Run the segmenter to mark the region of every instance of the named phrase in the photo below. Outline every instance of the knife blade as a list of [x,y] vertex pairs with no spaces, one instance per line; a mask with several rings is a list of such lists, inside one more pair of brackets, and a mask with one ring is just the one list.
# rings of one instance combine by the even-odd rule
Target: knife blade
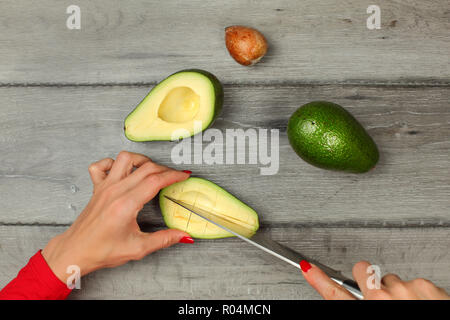
[[181,200],[177,200],[164,194],[164,197],[194,214],[232,234],[242,240],[280,259],[299,269],[301,269],[299,262],[305,260],[314,264],[324,271],[331,279],[345,288],[357,298],[362,300],[363,296],[356,282],[353,280],[343,276],[341,272],[331,268],[294,250],[259,233],[253,232],[244,226],[239,225],[225,218],[208,211],[192,205]]

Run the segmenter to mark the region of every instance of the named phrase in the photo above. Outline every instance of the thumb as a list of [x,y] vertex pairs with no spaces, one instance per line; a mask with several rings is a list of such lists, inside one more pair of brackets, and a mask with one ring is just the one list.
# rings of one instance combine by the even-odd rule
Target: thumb
[[180,240],[187,237],[192,241],[186,243],[192,243],[194,242],[188,233],[175,229],[166,229],[155,232],[151,233],[143,233],[143,240],[146,253],[147,254],[151,253],[158,250],[169,247],[175,244],[180,242]]
[[356,300],[351,293],[328,277],[322,270],[313,264],[310,264],[303,259],[300,264],[302,271],[303,275],[307,281],[324,299],[329,300]]

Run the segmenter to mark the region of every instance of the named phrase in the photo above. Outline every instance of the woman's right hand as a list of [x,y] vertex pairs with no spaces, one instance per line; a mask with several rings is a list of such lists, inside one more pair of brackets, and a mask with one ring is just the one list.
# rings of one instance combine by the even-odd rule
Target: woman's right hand
[[[353,276],[360,288],[365,300],[449,300],[450,296],[443,289],[436,286],[428,280],[422,279],[417,279],[410,281],[404,281],[394,274],[387,274],[381,279],[379,288],[368,288],[368,280],[371,275],[367,271],[371,264],[365,261],[360,261],[353,268]],[[303,260],[300,264],[305,278],[308,282],[324,299],[331,300],[352,300],[356,299],[350,292],[332,280],[318,267]]]

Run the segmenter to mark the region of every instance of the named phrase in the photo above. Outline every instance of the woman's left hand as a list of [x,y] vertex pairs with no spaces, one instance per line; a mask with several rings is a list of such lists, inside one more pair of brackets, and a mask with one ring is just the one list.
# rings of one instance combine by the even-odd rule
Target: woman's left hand
[[75,265],[80,268],[81,276],[98,269],[119,266],[130,260],[138,260],[152,252],[172,245],[180,241],[192,243],[193,241],[188,234],[179,230],[171,229],[148,233],[141,232],[136,220],[138,213],[146,203],[156,196],[159,190],[171,184],[187,179],[190,174],[156,164],[144,155],[122,151],[115,160],[107,158],[92,164],[89,169],[94,188],[92,198],[75,222],[63,233],[50,240],[42,253],[48,264],[57,277],[64,282],[70,274],[66,273],[68,266]]

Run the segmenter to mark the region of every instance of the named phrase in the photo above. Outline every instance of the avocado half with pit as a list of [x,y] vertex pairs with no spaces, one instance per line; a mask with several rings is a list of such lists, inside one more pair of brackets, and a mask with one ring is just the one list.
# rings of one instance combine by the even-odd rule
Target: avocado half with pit
[[180,71],[171,75],[155,86],[133,111],[129,114],[125,120],[124,128],[126,137],[130,140],[135,141],[176,140],[194,135],[208,128],[218,116],[222,108],[223,100],[223,88],[218,79],[212,74],[203,70],[192,69]]
[[218,222],[250,238],[256,232],[259,227],[258,214],[251,208],[219,186],[207,180],[201,178],[191,177],[184,181],[173,184],[161,190],[159,198],[159,202],[162,214],[165,222],[168,227],[185,231],[195,238],[210,239],[232,237],[232,234],[183,208],[165,197],[165,195],[175,199],[183,201],[200,209],[208,212],[214,215],[213,221]]

